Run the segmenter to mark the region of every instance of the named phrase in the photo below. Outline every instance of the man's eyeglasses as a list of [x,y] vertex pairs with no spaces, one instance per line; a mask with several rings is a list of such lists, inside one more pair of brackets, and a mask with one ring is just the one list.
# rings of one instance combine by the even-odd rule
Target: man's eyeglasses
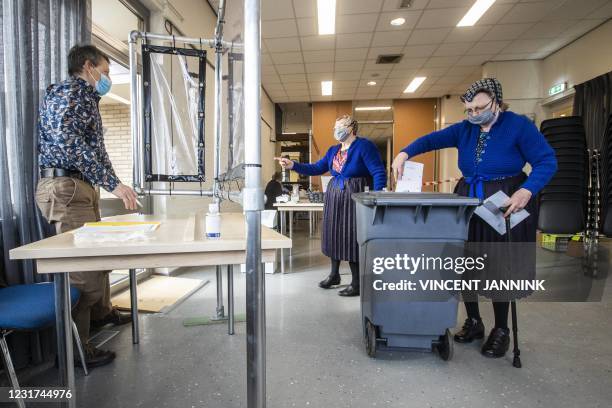
[[465,108],[464,113],[469,115],[478,114],[486,110],[491,108],[494,101],[494,99],[491,99],[486,105],[479,107],[472,108],[466,109]]

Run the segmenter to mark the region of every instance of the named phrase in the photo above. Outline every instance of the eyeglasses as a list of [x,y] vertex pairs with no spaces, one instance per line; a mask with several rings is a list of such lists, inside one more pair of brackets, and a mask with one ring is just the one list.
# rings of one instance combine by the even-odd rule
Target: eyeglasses
[[471,108],[463,110],[465,114],[472,115],[475,113],[478,114],[492,107],[494,100],[495,99],[491,99],[486,105],[479,107]]

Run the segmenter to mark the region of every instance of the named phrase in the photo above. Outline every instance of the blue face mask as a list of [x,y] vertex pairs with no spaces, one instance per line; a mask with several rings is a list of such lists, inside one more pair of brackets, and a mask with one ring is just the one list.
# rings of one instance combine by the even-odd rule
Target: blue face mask
[[473,124],[476,125],[485,126],[492,122],[495,119],[496,115],[492,110],[488,109],[488,110],[483,111],[479,114],[475,115],[469,115],[468,113],[468,121]]
[[342,142],[346,140],[350,135],[350,133],[348,129],[344,127],[338,127],[334,129],[334,136],[337,141]]
[[[100,96],[103,96],[109,92],[112,86],[112,82],[109,77],[99,71],[98,69],[94,67],[94,68],[100,75],[100,79],[95,81],[95,87],[96,90]],[[91,77],[95,79],[91,74],[90,72]]]

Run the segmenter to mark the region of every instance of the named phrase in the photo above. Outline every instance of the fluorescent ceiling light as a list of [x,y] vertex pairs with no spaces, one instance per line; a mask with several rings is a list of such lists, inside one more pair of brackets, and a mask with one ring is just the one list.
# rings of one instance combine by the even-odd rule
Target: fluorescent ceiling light
[[120,96],[109,92],[104,96],[106,96],[112,99],[125,104],[128,105],[130,105],[130,101]]
[[332,95],[332,81],[323,81],[321,82],[322,94],[324,96],[328,96]]
[[375,86],[377,84],[376,81],[370,81],[366,83],[368,84],[366,85],[371,86]]
[[415,77],[407,87],[404,91],[404,93],[414,93],[422,84],[426,79],[426,77]]
[[484,14],[495,2],[497,0],[477,0],[474,4],[466,14],[457,25],[459,27],[474,26],[476,23]]
[[400,26],[404,24],[406,20],[402,17],[398,17],[400,18],[396,18],[390,21],[390,24],[394,26]]
[[335,27],[336,5],[336,0],[317,0],[318,26],[319,35],[326,35],[335,34]]
[[294,135],[298,133],[295,132],[282,132],[283,135]]
[[366,106],[362,107],[357,107],[356,106],[355,111],[386,111],[391,109],[391,106],[370,106],[364,107]]

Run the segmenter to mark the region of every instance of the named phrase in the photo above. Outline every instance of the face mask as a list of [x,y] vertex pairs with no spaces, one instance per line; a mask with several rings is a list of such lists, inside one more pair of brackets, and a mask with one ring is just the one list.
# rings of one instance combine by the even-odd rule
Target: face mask
[[350,135],[350,133],[348,129],[344,127],[338,127],[334,129],[334,136],[337,141],[342,142],[346,140]]
[[490,123],[494,120],[496,115],[492,110],[489,109],[484,111],[477,115],[468,115],[468,121],[473,124],[476,125],[485,126]]
[[[94,68],[100,75],[100,79],[95,81],[95,88],[99,95],[102,96],[108,93],[110,90],[112,86],[112,82],[109,77],[99,71],[98,69],[94,67]],[[90,71],[90,77],[91,75],[94,80],[96,79],[92,76]]]

